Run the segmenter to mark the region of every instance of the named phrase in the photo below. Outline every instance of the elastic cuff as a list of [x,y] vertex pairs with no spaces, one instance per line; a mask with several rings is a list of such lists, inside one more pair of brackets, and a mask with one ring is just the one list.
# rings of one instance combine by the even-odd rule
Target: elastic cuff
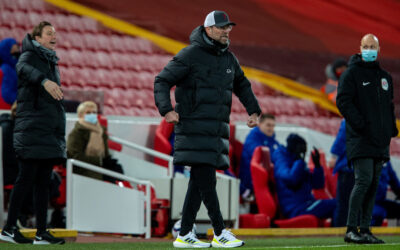
[[49,79],[46,78],[42,80],[41,85],[42,86],[44,86],[44,83]]

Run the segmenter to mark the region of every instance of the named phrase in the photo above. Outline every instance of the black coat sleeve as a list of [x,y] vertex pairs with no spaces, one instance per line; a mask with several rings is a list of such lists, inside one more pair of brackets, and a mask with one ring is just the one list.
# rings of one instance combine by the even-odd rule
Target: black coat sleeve
[[356,92],[357,90],[356,83],[354,80],[350,70],[346,70],[341,78],[340,77],[339,83],[336,102],[338,108],[340,112],[348,123],[349,123],[351,127],[360,132],[364,131],[366,127],[366,123],[364,118],[354,103],[357,95]]
[[261,114],[261,110],[257,100],[251,88],[251,84],[249,81],[245,76],[243,71],[241,68],[237,59],[234,55],[232,55],[235,61],[235,76],[233,90],[234,94],[238,97],[240,101],[244,106],[245,107],[248,114],[251,115],[255,113],[259,115]]
[[35,55],[31,52],[27,51],[29,52],[22,53],[16,66],[17,75],[21,81],[18,81],[23,84],[24,84],[40,86],[41,82],[45,79],[45,75],[40,71],[30,64],[30,62]]
[[159,111],[162,116],[173,110],[170,98],[170,89],[174,86],[178,84],[183,78],[187,76],[190,70],[189,62],[188,58],[188,54],[184,48],[183,50],[176,55],[156,77],[154,84],[154,95],[155,103]]

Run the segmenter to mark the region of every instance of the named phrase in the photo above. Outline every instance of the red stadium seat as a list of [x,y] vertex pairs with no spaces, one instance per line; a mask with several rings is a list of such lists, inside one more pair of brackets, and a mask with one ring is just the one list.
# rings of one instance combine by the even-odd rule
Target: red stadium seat
[[[167,123],[163,118],[161,122],[155,131],[154,144],[154,150],[158,151],[165,154],[170,155],[172,151],[172,147],[169,141],[169,139],[172,133],[174,128],[174,124],[172,123]],[[159,158],[155,157],[154,158],[154,163],[165,167],[168,167],[168,162]]]
[[12,0],[4,0],[0,1],[0,9],[2,10],[2,14],[3,14],[3,10],[17,10],[18,8],[18,3],[16,1]]
[[[333,169],[329,168],[328,168],[324,151],[320,149],[319,148],[320,158],[320,162],[324,172],[325,181],[325,185],[323,188],[319,189],[313,189],[313,194],[316,199],[329,199],[334,198],[336,197],[337,175],[333,175]],[[308,161],[308,166],[311,171],[313,171],[315,167],[312,158],[311,154],[310,153],[309,163]]]
[[278,202],[276,193],[274,192],[275,188],[273,174],[273,166],[270,161],[269,150],[267,147],[257,147],[253,154],[250,167],[257,207],[260,214],[265,214],[271,218],[275,218],[274,223],[279,227],[283,227],[287,228],[294,227],[318,227],[318,219],[312,215],[303,215],[288,219],[279,219],[279,214],[277,217],[278,205],[277,207]]

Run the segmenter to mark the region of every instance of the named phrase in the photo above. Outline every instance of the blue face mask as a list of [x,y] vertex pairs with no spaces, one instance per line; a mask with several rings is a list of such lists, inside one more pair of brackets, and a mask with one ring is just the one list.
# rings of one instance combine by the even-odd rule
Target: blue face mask
[[368,50],[362,50],[362,59],[366,62],[372,62],[376,60],[377,58],[377,54],[378,54],[377,50],[372,50],[366,49]]
[[92,113],[90,114],[85,114],[84,119],[87,122],[92,124],[96,124],[98,122],[97,115],[97,114]]

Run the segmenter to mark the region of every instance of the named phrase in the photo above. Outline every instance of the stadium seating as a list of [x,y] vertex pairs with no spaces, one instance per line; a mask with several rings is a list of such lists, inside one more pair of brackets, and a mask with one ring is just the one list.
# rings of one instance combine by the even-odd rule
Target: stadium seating
[[[34,25],[45,19],[52,22],[58,32],[58,47],[57,52],[60,58],[60,69],[63,83],[67,89],[96,90],[103,91],[107,97],[104,109],[104,115],[130,115],[159,116],[151,98],[147,98],[152,94],[155,75],[164,67],[171,57],[149,41],[145,39],[119,34],[107,29],[93,19],[77,16],[51,6],[40,0],[5,0],[0,3],[2,14],[0,20],[0,37],[14,36],[20,41]],[[279,121],[297,124],[321,131],[330,134],[335,134],[339,125],[336,119],[330,120],[332,114],[319,108],[313,103],[308,101],[285,96],[255,80],[251,80],[253,90],[257,97],[264,112],[269,112],[277,116]],[[246,110],[235,96],[233,99],[231,121],[247,120]],[[134,95],[130,90],[148,90]],[[114,92],[115,88],[125,90]],[[133,100],[125,100],[126,96]]]
[[[320,149],[319,148],[321,168],[322,167],[323,168],[325,181],[325,185],[323,188],[319,189],[313,189],[312,193],[316,199],[328,199],[335,198],[336,196],[336,191],[337,181],[338,175],[333,175],[333,168],[328,168],[326,161],[325,153]],[[311,154],[308,162],[308,166],[311,171],[313,171],[315,167],[312,158]]]
[[[156,130],[155,134],[154,143],[154,150],[158,151],[165,154],[170,155],[173,149],[169,141],[169,139],[172,133],[174,128],[174,124],[166,122],[163,118],[161,122],[159,125]],[[154,158],[154,163],[165,167],[168,167],[168,162],[159,158],[155,157]]]
[[272,219],[272,223],[278,227],[285,228],[310,227],[316,227],[320,224],[318,219],[312,215],[303,215],[288,219],[284,219],[279,212],[279,205],[276,192],[275,191],[275,185],[273,175],[273,165],[270,160],[269,149],[266,147],[260,146],[255,149],[250,165],[252,178],[258,213],[263,214]]

